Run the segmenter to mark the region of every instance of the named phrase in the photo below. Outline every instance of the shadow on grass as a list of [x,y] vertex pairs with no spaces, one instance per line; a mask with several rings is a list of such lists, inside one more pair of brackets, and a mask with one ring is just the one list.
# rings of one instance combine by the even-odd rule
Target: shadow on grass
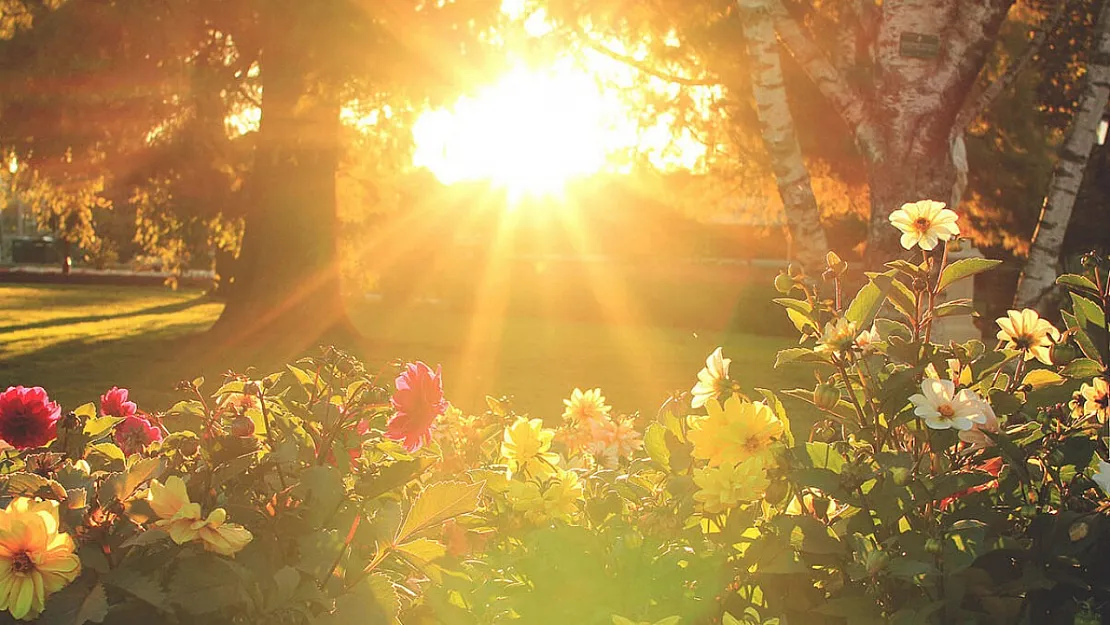
[[5,334],[29,330],[37,330],[63,326],[73,324],[114,320],[149,315],[167,314],[185,311],[207,301],[206,296],[201,295],[195,298],[176,303],[157,306],[132,311],[113,314],[75,316],[51,319],[22,325],[0,327],[0,337]]

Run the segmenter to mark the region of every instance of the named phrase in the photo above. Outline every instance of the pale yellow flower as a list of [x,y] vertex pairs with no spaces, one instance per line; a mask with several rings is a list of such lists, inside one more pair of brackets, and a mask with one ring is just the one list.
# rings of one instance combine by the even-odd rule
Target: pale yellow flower
[[693,497],[701,506],[704,511],[710,513],[718,513],[723,512],[740,504],[752,501],[761,497],[770,485],[763,461],[758,458],[751,458],[738,464],[726,463],[715,467],[711,466],[694,470],[693,479],[698,488]]
[[1050,354],[1050,349],[1052,345],[1060,340],[1060,333],[1049,321],[1042,319],[1036,311],[1028,308],[1021,311],[1011,310],[1007,312],[1007,316],[998,318],[996,322],[1000,328],[996,338],[1006,343],[1005,347],[1023,351],[1025,361],[1031,360],[1035,358],[1046,365],[1052,365]]
[[58,502],[40,501],[18,496],[0,514],[0,611],[7,609],[16,620],[33,620],[44,610],[47,598],[75,580],[80,573],[80,561],[75,553],[75,544],[68,534],[59,532]]
[[568,521],[578,510],[578,502],[582,501],[584,494],[583,487],[576,473],[569,471],[559,471],[557,475],[549,481],[543,494],[544,512],[547,517]]
[[917,202],[903,204],[901,208],[893,211],[889,217],[889,222],[902,232],[900,243],[906,250],[918,247],[927,251],[934,249],[939,241],[947,241],[959,235],[958,216],[954,211],[947,209],[944,203],[931,200],[922,200]]
[[822,337],[814,349],[817,352],[841,354],[846,352],[855,346],[858,334],[856,324],[844,318],[839,318],[834,321],[826,322]]
[[202,526],[198,530],[198,536],[203,543],[205,549],[225,556],[232,556],[246,546],[253,538],[252,534],[246,529],[240,525],[226,522],[227,514],[223,508],[216,508],[209,515]]
[[1080,390],[1080,395],[1084,401],[1083,406],[1083,413],[1096,415],[1100,420],[1106,420],[1110,410],[1110,385],[1105,378],[1094,378],[1089,385],[1084,383]]
[[554,436],[554,430],[543,428],[542,419],[530,419],[519,417],[512,425],[505,429],[500,453],[507,461],[509,473],[523,472],[532,477],[541,477],[552,474],[559,461],[558,455],[548,451]]
[[783,423],[765,403],[742,400],[734,395],[722,405],[711,399],[706,406],[708,415],[704,417],[692,416],[688,418],[690,426],[688,438],[693,445],[693,457],[707,460],[711,466],[738,463],[752,457],[768,458],[770,454],[772,442],[784,434]]
[[707,357],[706,365],[697,375],[698,381],[692,389],[691,407],[695,409],[702,407],[711,399],[718,399],[732,388],[729,379],[729,367],[732,360],[723,357],[722,347],[718,347]]
[[244,547],[252,538],[251,532],[239,525],[226,522],[226,511],[222,508],[216,508],[204,519],[199,503],[190,502],[184,482],[177,476],[170,476],[164,485],[157,480],[152,480],[148,496],[148,501],[153,511],[160,517],[153,525],[166,531],[175,543],[182,544],[199,539],[203,542],[205,549],[227,556],[233,555]]
[[881,339],[874,323],[870,330],[863,330],[855,337],[854,344],[855,348],[865,353],[873,352],[876,348]]
[[604,418],[609,415],[611,407],[606,404],[600,388],[589,389],[585,391],[575,388],[569,399],[563,399],[565,409],[562,416],[566,420],[577,424],[586,425]]

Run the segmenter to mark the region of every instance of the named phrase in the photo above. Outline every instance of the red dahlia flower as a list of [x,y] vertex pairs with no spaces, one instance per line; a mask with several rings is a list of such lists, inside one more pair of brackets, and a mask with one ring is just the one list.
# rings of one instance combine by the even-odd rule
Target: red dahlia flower
[[130,417],[134,415],[138,412],[137,405],[133,402],[129,400],[129,391],[126,389],[121,389],[117,387],[112,387],[107,393],[101,396],[101,402],[100,406],[102,415],[106,416],[121,417]]
[[40,387],[26,388],[22,386],[10,387],[0,395],[0,439],[18,449],[26,449],[44,446],[55,438],[57,422],[62,414],[59,405],[55,402],[50,401],[45,390]]
[[446,412],[449,403],[444,398],[440,366],[433,372],[424,362],[408,363],[404,371],[395,379],[396,391],[391,398],[391,404],[397,414],[389,421],[385,436],[395,440],[403,441],[403,446],[409,451],[415,451],[430,441],[435,419]]
[[156,441],[161,441],[163,437],[161,430],[151,423],[146,416],[135,414],[127,417],[115,427],[115,440],[118,446],[128,455],[142,451],[146,446]]

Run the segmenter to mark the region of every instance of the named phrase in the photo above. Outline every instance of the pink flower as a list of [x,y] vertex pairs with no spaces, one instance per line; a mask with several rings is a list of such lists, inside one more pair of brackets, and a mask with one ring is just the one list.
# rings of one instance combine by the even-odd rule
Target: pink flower
[[429,366],[421,362],[407,364],[405,370],[395,379],[396,391],[391,398],[391,404],[397,414],[389,421],[385,437],[401,441],[408,451],[415,451],[430,441],[435,419],[446,412],[448,404],[444,397],[440,367],[433,373]]
[[0,395],[0,439],[18,449],[26,449],[44,446],[55,438],[57,422],[61,415],[60,406],[55,402],[50,401],[45,390],[40,387],[26,388],[22,386],[10,387]]
[[130,392],[126,389],[121,389],[117,387],[113,387],[108,392],[101,396],[101,412],[103,416],[124,417],[130,417],[136,414],[138,410],[136,404],[128,400]]
[[134,414],[127,417],[115,427],[115,440],[118,446],[128,455],[140,452],[148,445],[156,441],[161,441],[163,437],[162,431],[152,424],[145,416]]

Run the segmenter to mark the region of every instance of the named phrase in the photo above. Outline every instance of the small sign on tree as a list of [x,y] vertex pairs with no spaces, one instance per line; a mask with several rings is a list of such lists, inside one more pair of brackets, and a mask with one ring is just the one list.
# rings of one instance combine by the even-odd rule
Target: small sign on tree
[[901,56],[924,59],[931,59],[935,58],[939,55],[940,43],[939,37],[935,35],[930,35],[921,33],[903,32],[900,37],[900,47],[899,51]]

